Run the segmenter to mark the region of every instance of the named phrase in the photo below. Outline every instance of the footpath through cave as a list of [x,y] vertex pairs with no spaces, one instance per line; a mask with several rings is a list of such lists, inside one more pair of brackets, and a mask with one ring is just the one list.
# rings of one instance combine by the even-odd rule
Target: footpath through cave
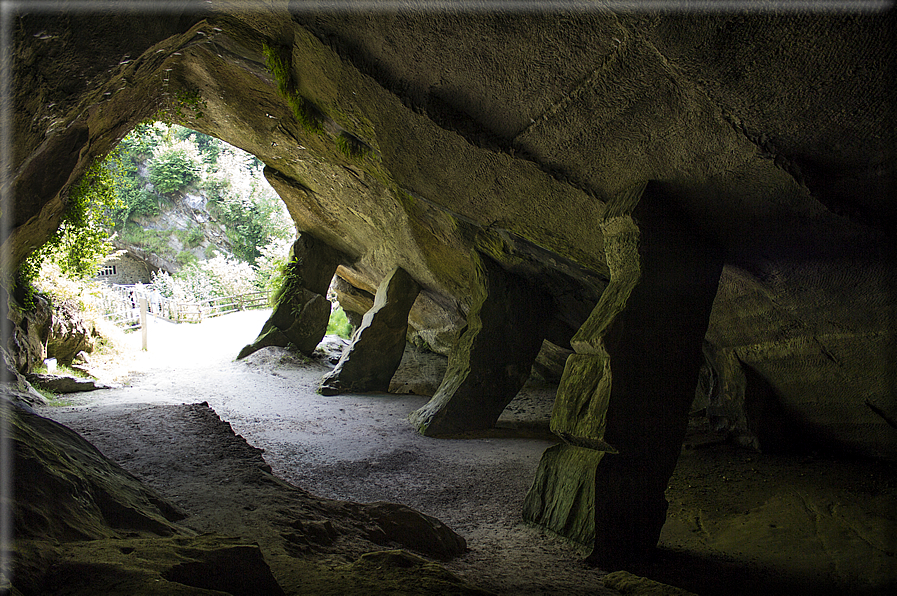
[[[477,584],[504,594],[532,593],[532,589],[578,594],[603,593],[602,572],[581,564],[585,552],[525,525],[519,512],[543,451],[554,443],[546,431],[555,387],[530,385],[506,411],[501,428],[490,435],[466,440],[441,440],[420,436],[406,418],[430,398],[413,395],[349,394],[328,397],[315,393],[321,379],[334,366],[326,355],[311,359],[278,347],[264,348],[242,360],[234,361],[239,349],[254,338],[272,311],[256,310],[231,314],[194,324],[179,324],[148,318],[148,351],[140,351],[140,332],[127,335],[130,350],[100,374],[122,383],[122,387],[66,398],[67,406],[46,408],[41,413],[80,432],[108,456],[189,511],[200,501],[195,495],[174,494],[147,469],[162,462],[189,471],[191,463],[183,460],[184,438],[157,422],[168,408],[205,402],[252,445],[264,449],[264,458],[278,476],[321,497],[362,502],[385,501],[401,503],[438,518],[466,538],[471,551],[447,566]],[[166,447],[144,446],[126,439],[144,433],[169,433]],[[510,429],[522,421],[544,421],[546,433]],[[228,486],[214,486],[224,499]],[[330,335],[324,340],[339,344],[339,339]]]
[[[202,502],[227,501],[231,487],[226,480],[211,486],[201,480],[187,440],[168,422],[181,404],[205,403],[253,446],[261,448],[275,475],[318,496],[358,502],[389,501],[405,504],[440,519],[467,539],[469,552],[444,565],[474,584],[498,594],[617,594],[604,583],[605,572],[582,564],[587,551],[522,522],[522,504],[544,450],[557,442],[546,431],[557,386],[531,381],[503,413],[495,430],[474,437],[448,440],[421,436],[407,418],[427,401],[427,397],[378,393],[317,394],[321,378],[333,369],[333,354],[320,351],[311,360],[281,347],[266,347],[237,362],[235,355],[257,332],[271,311],[243,311],[195,324],[176,324],[149,318],[147,352],[140,351],[140,333],[128,335],[130,350],[98,374],[122,382],[119,388],[82,394],[39,412],[77,430],[101,450],[185,510],[195,512]],[[804,593],[884,593],[894,584],[890,507],[897,489],[892,467],[881,463],[829,459],[824,456],[772,457],[708,441],[697,427],[692,428],[666,495],[671,504],[656,561],[632,572],[703,594]],[[202,513],[218,531],[230,531],[227,511]],[[329,335],[324,344],[340,341]]]

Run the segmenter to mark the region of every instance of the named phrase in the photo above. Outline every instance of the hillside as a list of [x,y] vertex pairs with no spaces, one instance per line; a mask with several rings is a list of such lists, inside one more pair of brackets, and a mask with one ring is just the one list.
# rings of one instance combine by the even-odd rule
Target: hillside
[[119,205],[112,215],[115,247],[149,263],[154,268],[174,274],[185,266],[221,255],[254,265],[266,247],[291,240],[296,232],[284,205],[262,174],[263,165],[257,158],[217,139],[179,126],[157,122],[138,126],[104,162],[112,177]]

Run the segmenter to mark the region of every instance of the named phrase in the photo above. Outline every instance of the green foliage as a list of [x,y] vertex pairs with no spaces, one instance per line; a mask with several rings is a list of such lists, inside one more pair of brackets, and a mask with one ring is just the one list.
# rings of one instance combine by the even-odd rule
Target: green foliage
[[246,263],[220,256],[206,261],[195,261],[184,266],[173,277],[165,272],[153,273],[153,285],[163,296],[183,301],[201,302],[223,296],[233,296],[256,291],[251,267]]
[[[168,260],[187,266],[195,264],[198,259],[192,250],[202,245],[206,237],[201,227],[192,227],[187,230],[159,230],[145,229],[134,221],[135,216],[156,216],[168,205],[180,200],[178,194],[190,186],[200,189],[208,200],[206,208],[225,228],[231,245],[210,246],[205,249],[205,259],[213,259],[218,253],[230,253],[252,266],[246,279],[260,288],[267,288],[278,260],[270,257],[275,245],[285,254],[296,229],[278,195],[265,183],[262,171],[264,164],[257,158],[232,147],[213,137],[176,125],[154,122],[140,124],[126,136],[102,164],[105,179],[116,200],[101,211],[110,217],[109,230],[116,229],[122,240]],[[180,252],[172,246],[171,235],[176,235],[184,249]],[[25,263],[25,272],[40,265]],[[147,190],[148,181],[154,184],[156,192]]]
[[112,251],[108,230],[113,226],[109,214],[121,206],[114,189],[112,174],[103,162],[97,161],[91,166],[78,183],[70,189],[67,204],[59,227],[46,243],[30,254],[20,267],[18,278],[24,293],[25,307],[33,307],[33,283],[37,278],[44,261],[51,259],[58,265],[63,275],[75,279],[85,279],[94,275],[100,262]]
[[249,263],[255,262],[261,254],[261,248],[267,245],[276,238],[290,238],[295,234],[292,222],[285,213],[283,204],[278,196],[266,185],[261,184],[259,177],[236,188],[229,183],[220,181],[214,184],[205,183],[204,187],[209,200],[207,207],[226,227],[226,233],[235,256]]
[[193,248],[197,247],[202,243],[205,238],[205,235],[200,227],[192,227],[187,231],[185,239],[185,243],[188,247]]
[[144,229],[140,226],[132,222],[127,222],[121,232],[122,239],[128,243],[142,247],[149,252],[162,256],[170,255],[172,249],[168,243],[170,234],[156,230]]
[[273,307],[273,296],[275,292],[283,284],[283,275],[292,244],[292,239],[274,237],[266,246],[260,248],[260,255],[255,262],[256,285],[260,290],[265,291],[269,298],[269,304]]
[[354,330],[345,313],[339,305],[334,308],[332,308],[326,332],[328,334],[335,334],[346,339],[350,339]]
[[53,374],[85,379],[89,379],[91,376],[80,370],[72,368],[63,364],[59,363],[54,373],[50,373],[46,365],[41,365],[34,368],[31,372],[37,374]]
[[357,159],[362,158],[372,152],[369,146],[356,136],[344,131],[336,138],[336,145],[339,151],[351,159]]
[[227,224],[226,234],[231,243],[235,256],[247,262],[252,262],[260,256],[259,247],[265,245],[267,238],[264,216],[258,206],[250,201],[235,198],[224,202],[219,209],[220,216]]
[[174,113],[180,119],[186,119],[188,111],[193,111],[192,116],[196,119],[204,118],[204,114],[202,110],[206,108],[207,104],[202,98],[199,90],[195,88],[189,89],[179,89],[176,93],[176,102],[174,106]]
[[272,278],[271,285],[273,290],[270,296],[270,300],[271,306],[275,308],[280,302],[293,293],[299,291],[302,286],[302,278],[299,272],[299,263],[294,258],[284,262],[278,269],[277,274]]
[[152,160],[149,170],[149,177],[157,192],[165,194],[180,191],[192,183],[198,181],[200,177],[200,169],[198,165],[186,151],[176,146],[162,151]]
[[121,140],[112,155],[117,155],[120,159],[129,161],[133,163],[149,158],[152,154],[154,148],[160,144],[167,142],[171,137],[169,128],[161,123],[146,121],[136,125],[134,129]]
[[161,211],[161,199],[141,186],[139,179],[132,177],[122,177],[116,184],[115,191],[120,204],[118,208],[112,210],[111,217],[118,226],[124,225],[132,216],[157,216]]
[[118,226],[123,226],[132,215],[143,216],[156,216],[161,210],[161,199],[144,188],[146,182],[140,177],[138,165],[151,157],[155,148],[170,137],[167,127],[150,123],[141,123],[121,141],[114,151],[104,161],[105,167],[111,172],[116,195],[120,204],[110,212],[110,216]]
[[267,44],[263,44],[263,53],[265,57],[267,67],[274,77],[278,85],[278,91],[287,101],[296,119],[307,131],[319,133],[323,131],[323,124],[325,116],[321,109],[298,92],[298,84],[292,75],[288,48],[276,48]]
[[191,119],[200,119],[204,117],[203,110],[207,108],[207,103],[201,96],[199,89],[194,87],[190,88],[177,89],[173,99],[159,109],[154,119],[165,123],[170,126],[176,121],[181,122]]
[[177,262],[183,266],[191,265],[198,262],[199,260],[192,252],[184,250],[179,252],[176,258]]
[[222,141],[212,136],[177,125],[171,127],[173,138],[179,141],[189,141],[194,145],[201,156],[204,163],[213,166],[217,163],[218,157],[226,144]]

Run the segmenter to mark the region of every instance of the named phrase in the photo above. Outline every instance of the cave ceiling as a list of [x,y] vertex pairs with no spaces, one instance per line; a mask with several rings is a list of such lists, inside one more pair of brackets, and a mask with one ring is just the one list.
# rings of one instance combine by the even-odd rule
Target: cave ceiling
[[[758,371],[798,414],[829,428],[850,408],[853,430],[833,431],[842,441],[884,449],[893,431],[875,410],[897,416],[888,364],[894,354],[894,95],[893,12],[734,11],[703,14],[628,12],[599,8],[576,12],[431,12],[418,8],[328,13],[302,9],[302,3],[268,2],[246,9],[241,3],[209,2],[204,12],[23,14],[14,18],[13,224],[3,237],[8,272],[58,225],[69,188],[94,160],[105,155],[137,122],[161,115],[251,152],[266,164],[266,176],[284,200],[300,232],[312,234],[346,256],[338,273],[355,287],[373,293],[386,273],[400,265],[423,288],[411,320],[418,329],[458,329],[468,310],[477,259],[487,258],[549,290],[555,302],[556,318],[572,335],[600,295],[609,276],[599,223],[654,180],[670,203],[727,258],[707,338]],[[286,66],[287,75],[276,76],[272,56]]]

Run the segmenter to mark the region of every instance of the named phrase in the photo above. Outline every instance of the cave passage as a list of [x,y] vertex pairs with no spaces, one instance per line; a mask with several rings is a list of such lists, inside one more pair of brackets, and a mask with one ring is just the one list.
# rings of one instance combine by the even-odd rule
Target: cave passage
[[[146,168],[152,184],[133,187],[120,236],[153,240],[158,270],[188,269],[217,249],[271,267],[258,235],[269,223],[252,188],[230,193],[223,182],[198,192],[199,165],[177,174],[160,166],[191,158],[189,135],[209,148],[218,138],[250,152],[241,163],[262,174],[288,214],[282,291],[270,311],[245,311],[207,322],[221,335],[205,344],[149,337],[149,375],[111,395],[134,403],[163,399],[197,405],[154,412],[160,429],[183,413],[186,437],[214,428],[225,445],[239,442],[203,401],[258,443],[294,482],[351,483],[364,498],[386,498],[405,472],[422,508],[432,499],[484,545],[476,525],[479,506],[488,511],[499,533],[478,570],[500,565],[502,543],[518,538],[519,512],[539,527],[588,549],[574,557],[604,569],[708,566],[724,580],[675,578],[699,591],[726,593],[725,580],[756,577],[743,593],[790,592],[804,584],[840,593],[891,593],[894,549],[893,465],[856,463],[869,477],[848,487],[822,487],[803,478],[804,469],[834,483],[857,476],[826,473],[827,455],[897,458],[894,357],[897,353],[894,173],[894,10],[779,11],[641,12],[613,8],[565,12],[432,11],[414,5],[383,12],[297,10],[298,3],[276,2],[245,11],[210,1],[201,13],[171,6],[167,12],[29,12],[20,6],[11,23],[11,197],[0,255],[11,330],[3,345],[20,374],[42,358],[43,323],[15,302],[11,275],[66,219],[80,180],[134,128],[154,135],[141,121],[160,118],[195,131],[157,154]],[[340,523],[296,521],[296,510],[234,501],[241,517],[270,512],[277,555],[265,560],[283,571],[312,548],[339,543]],[[357,331],[347,341],[326,342],[333,293]],[[146,443],[118,453],[156,475],[175,466],[151,462]],[[160,581],[231,560],[220,553],[155,578]],[[182,193],[189,203],[171,216],[158,212],[158,198]],[[228,227],[194,227],[210,200]],[[220,472],[216,483],[266,473],[256,452],[249,474]],[[450,482],[439,484],[440,454],[457,454]],[[597,587],[595,573],[544,590]],[[732,553],[749,553],[733,574],[721,560]],[[508,578],[489,581],[505,593],[526,593]],[[166,219],[181,233],[163,242],[157,233]],[[804,460],[775,459],[784,446],[798,448]],[[134,419],[117,412],[123,444]],[[362,558],[341,569],[352,577],[371,560]],[[277,416],[290,408],[308,408],[287,422]],[[481,452],[465,471],[464,450]],[[481,501],[469,501],[485,483],[491,489]],[[254,331],[236,337],[239,317]],[[781,548],[787,563],[762,554]],[[105,431],[80,420],[100,440]],[[393,555],[393,565],[421,566]]]

